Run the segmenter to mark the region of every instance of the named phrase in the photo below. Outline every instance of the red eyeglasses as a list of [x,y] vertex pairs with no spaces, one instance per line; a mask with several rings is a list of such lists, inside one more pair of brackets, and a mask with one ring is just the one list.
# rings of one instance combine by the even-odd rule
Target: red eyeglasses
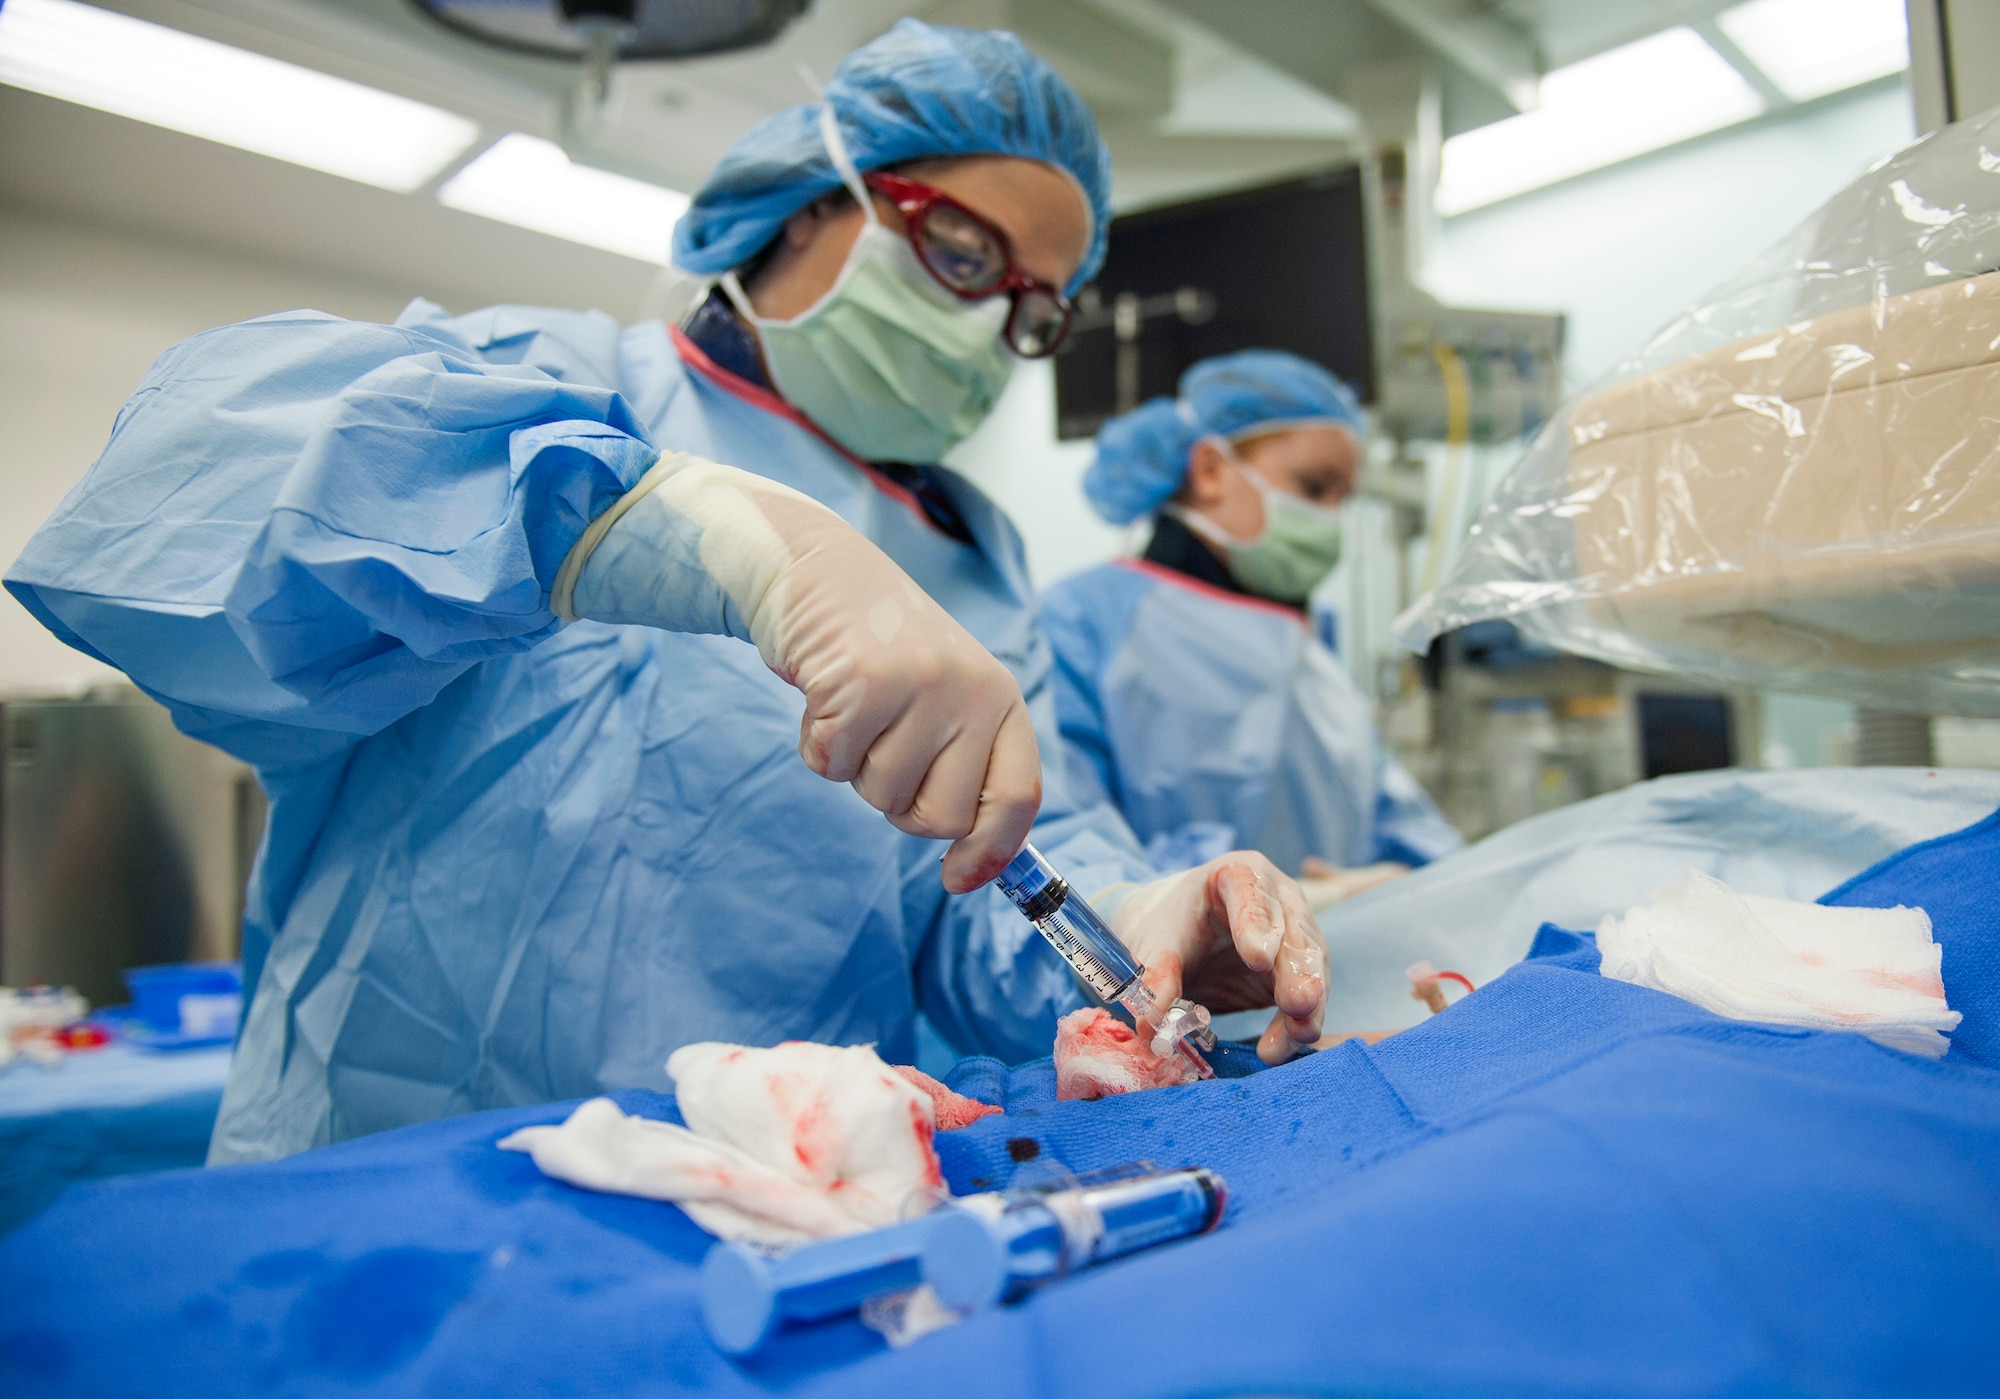
[[865,185],[892,200],[905,220],[907,237],[918,259],[940,284],[968,302],[1004,293],[1011,297],[1011,309],[1002,334],[1008,345],[1024,359],[1051,356],[1069,333],[1073,314],[1071,304],[1056,289],[1020,271],[1005,233],[942,191],[923,183],[877,170],[863,176]]

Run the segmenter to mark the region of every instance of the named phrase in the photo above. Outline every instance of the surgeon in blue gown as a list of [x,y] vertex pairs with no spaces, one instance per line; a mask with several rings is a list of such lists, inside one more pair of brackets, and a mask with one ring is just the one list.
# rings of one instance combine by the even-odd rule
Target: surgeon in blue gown
[[934,460],[989,412],[1019,354],[1051,350],[1067,294],[1102,260],[1109,158],[1082,101],[1010,36],[905,23],[844,61],[820,102],[763,121],[728,152],[676,232],[676,261],[717,281],[683,326],[618,326],[604,315],[502,307],[456,318],[419,301],[388,327],[298,311],[204,333],[164,354],[117,419],[107,451],[27,546],[6,584],[57,636],[119,667],[169,707],[178,726],[253,763],[272,803],[245,919],[246,978],[256,987],[210,1153],[213,1162],[259,1159],[443,1115],[639,1086],[663,1088],[666,1055],[695,1040],[871,1042],[907,1062],[919,1007],[957,1045],[1017,1059],[1047,1053],[1056,1016],[1083,1003],[1071,974],[987,881],[1028,832],[1153,963],[1181,959],[1189,994],[1278,1005],[1260,1049],[1274,1063],[1319,1035],[1325,952],[1296,886],[1254,855],[1159,880],[1115,810],[1070,793],[1057,764],[1049,666],[1017,537],[994,505]]
[[1340,505],[1352,490],[1362,461],[1363,417],[1353,394],[1324,368],[1286,352],[1251,350],[1203,361],[1183,375],[1177,397],[1156,399],[1105,425],[1083,484],[1094,509],[1114,525],[1151,517],[1152,535],[1142,556],[1097,567],[1052,586],[1041,605],[1054,656],[1057,705],[1072,782],[1081,794],[1107,797],[1162,857],[1235,843],[1259,849],[1285,869],[1303,874],[1317,905],[1456,850],[1462,841],[1410,775],[1382,749],[1370,706],[1341,663],[1306,626],[1304,604],[1339,560]]

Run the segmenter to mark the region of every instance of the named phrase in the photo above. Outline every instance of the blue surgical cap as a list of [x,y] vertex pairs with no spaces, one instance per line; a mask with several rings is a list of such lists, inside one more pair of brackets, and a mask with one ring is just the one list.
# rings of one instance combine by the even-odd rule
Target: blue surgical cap
[[[1088,252],[1066,291],[1072,292],[1094,274],[1103,259],[1110,213],[1110,157],[1089,109],[1071,86],[1009,33],[933,25],[905,17],[885,35],[847,55],[824,91],[856,168],[863,172],[917,159],[983,154],[1011,155],[1041,161],[1073,176],[1088,201],[1092,226]],[[772,242],[789,216],[843,184],[821,141],[818,103],[789,108],[758,123],[730,147],[676,227],[673,252],[676,263],[690,272],[715,275],[738,267]]]
[[1118,526],[1155,512],[1177,492],[1186,474],[1190,453],[1200,439],[1214,436],[1236,441],[1289,426],[1335,425],[1362,437],[1366,425],[1355,393],[1323,367],[1290,353],[1266,350],[1248,350],[1199,362],[1181,377],[1178,398],[1157,398],[1107,423],[1098,436],[1097,453],[1083,480],[1085,494],[1100,517]]

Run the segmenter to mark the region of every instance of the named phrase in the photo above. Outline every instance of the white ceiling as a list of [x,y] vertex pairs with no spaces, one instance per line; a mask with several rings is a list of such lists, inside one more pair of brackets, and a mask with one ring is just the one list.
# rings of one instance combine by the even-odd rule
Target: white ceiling
[[409,197],[12,88],[0,87],[0,203],[358,281],[410,296],[426,295],[461,311],[500,301],[601,308],[628,318],[639,313],[661,268],[445,208],[433,199]]
[[[1704,22],[1720,5],[1708,0],[1087,0],[821,0],[772,46],[718,58],[621,66],[596,129],[571,147],[587,161],[691,192],[729,143],[759,118],[809,96],[801,66],[823,79],[845,53],[905,15],[1017,29],[1093,101],[1113,153],[1118,205],[1128,208],[1281,178],[1350,158],[1358,128],[1342,96],[1358,73],[1398,60],[1415,60],[1443,76],[1448,130],[1506,116],[1501,55],[1529,55],[1542,66],[1564,63],[1675,22]],[[657,268],[440,207],[432,188],[401,196],[38,96],[0,87],[0,201],[428,293],[465,304],[508,298],[638,312],[659,278]],[[490,50],[437,28],[402,0],[99,0],[109,7],[450,108],[478,120],[490,139],[513,129],[559,139],[577,68]]]

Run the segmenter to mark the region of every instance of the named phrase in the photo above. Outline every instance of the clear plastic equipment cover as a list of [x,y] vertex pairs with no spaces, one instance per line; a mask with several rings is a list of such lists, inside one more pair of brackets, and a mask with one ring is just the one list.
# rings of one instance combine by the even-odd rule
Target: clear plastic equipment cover
[[1703,678],[1727,686],[1823,691],[1887,708],[2000,716],[2000,108],[1922,139],[1880,164],[1559,413],[1497,489],[1444,582],[1397,620],[1398,641],[1419,651],[1436,635],[1482,619],[1504,618],[1557,647],[1621,665]]

